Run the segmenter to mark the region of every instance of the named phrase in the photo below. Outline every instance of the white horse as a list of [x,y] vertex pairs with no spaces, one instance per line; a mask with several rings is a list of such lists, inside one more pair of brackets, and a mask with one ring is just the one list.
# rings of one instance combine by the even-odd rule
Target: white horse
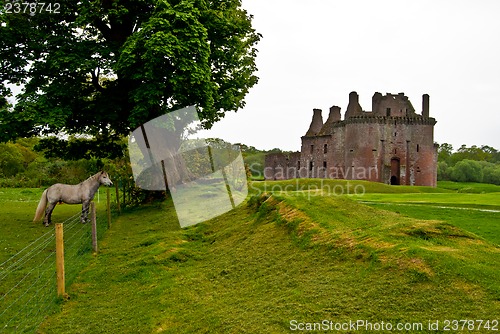
[[81,222],[84,223],[87,221],[90,203],[93,199],[94,195],[101,184],[108,186],[113,184],[107,173],[102,171],[82,182],[76,185],[70,185],[57,183],[51,186],[44,191],[42,195],[35,214],[34,221],[35,222],[41,219],[45,209],[45,217],[43,222],[45,226],[49,226],[52,212],[57,203],[78,204],[82,204],[82,209]]

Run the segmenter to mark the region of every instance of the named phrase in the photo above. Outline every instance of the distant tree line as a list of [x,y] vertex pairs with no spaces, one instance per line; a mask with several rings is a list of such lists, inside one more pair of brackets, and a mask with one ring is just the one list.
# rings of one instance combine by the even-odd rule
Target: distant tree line
[[474,145],[470,147],[463,145],[454,152],[452,145],[445,143],[438,146],[438,180],[447,180],[459,182],[471,182],[488,183],[500,185],[500,152],[492,147],[485,145],[479,147]]
[[[9,141],[5,143],[0,143],[0,185],[14,187],[18,186],[23,187],[36,187],[47,186],[57,182],[72,183],[78,183],[95,173],[104,168],[105,164],[109,165],[112,160],[89,156],[84,159],[73,160],[68,158],[62,153],[60,157],[56,157],[52,152],[49,153],[45,152],[45,145],[41,145],[42,141],[37,138],[21,138],[14,141]],[[71,147],[72,139],[67,141],[67,148]]]
[[[85,139],[71,137],[66,140],[53,143],[56,139],[22,138],[4,143],[0,143],[0,187],[46,187],[58,182],[73,184],[78,183],[100,170],[105,169],[117,180],[121,190],[133,202],[134,198],[147,196],[135,188],[128,156],[125,138],[102,150],[114,153],[110,156],[96,156],[92,154],[90,149],[86,152]],[[488,146],[462,146],[456,150],[449,144],[445,143],[438,146],[438,181],[448,180],[459,182],[473,182],[488,183],[500,185],[500,152],[492,147]],[[238,144],[241,149],[248,173],[255,179],[262,179],[264,167],[264,156],[269,153],[282,152],[278,149],[266,151],[242,144]],[[74,161],[69,153],[74,150],[79,150],[81,155],[87,158]],[[51,144],[60,148],[60,155],[55,155]],[[93,139],[88,139],[89,145],[93,145]]]
[[[132,205],[148,201],[160,195],[146,192],[135,187],[127,151],[125,138],[121,143],[115,145],[115,149],[121,148],[121,157],[117,157],[109,158],[97,157],[85,151],[85,139],[71,137],[60,143],[64,149],[59,158],[55,155],[53,149],[47,148],[47,144],[54,140],[42,140],[35,138],[22,138],[4,143],[0,143],[0,187],[47,187],[55,183],[77,184],[101,170],[109,172],[114,183],[119,189],[121,204]],[[72,155],[67,152],[80,148],[82,156],[87,157],[80,159],[71,159]],[[90,147],[94,139],[88,139]]]

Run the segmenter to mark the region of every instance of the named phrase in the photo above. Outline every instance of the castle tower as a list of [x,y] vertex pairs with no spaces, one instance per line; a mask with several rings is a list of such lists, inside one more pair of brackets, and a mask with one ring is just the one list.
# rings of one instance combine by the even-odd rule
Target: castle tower
[[340,107],[332,105],[327,121],[323,122],[321,109],[314,109],[312,120],[306,135],[302,137],[301,152],[297,152],[297,156],[283,160],[278,157],[266,158],[266,167],[271,166],[273,170],[270,176],[266,175],[266,179],[279,179],[277,172],[280,166],[292,166],[298,171],[294,174],[287,173],[284,178],[297,177],[320,178],[335,178],[355,180],[366,180],[398,185],[437,186],[437,150],[434,144],[434,127],[436,120],[429,116],[429,94],[422,94],[422,114],[417,114],[409,99],[403,93],[383,95],[377,91],[372,98],[372,112],[364,112],[359,103],[359,95],[351,91],[345,117],[342,121]]
[[332,106],[330,109],[329,117],[328,118],[324,124],[319,134],[322,135],[331,135],[333,131],[334,123],[340,122],[341,120],[341,108],[337,106]]
[[349,103],[346,111],[345,118],[349,118],[349,117],[361,115],[363,111],[359,103],[359,95],[354,91],[349,94]]
[[313,136],[318,134],[321,130],[323,126],[322,110],[320,109],[313,109],[313,116],[309,129],[306,134],[306,136]]
[[422,99],[422,116],[426,118],[429,118],[429,95],[427,94],[423,94]]

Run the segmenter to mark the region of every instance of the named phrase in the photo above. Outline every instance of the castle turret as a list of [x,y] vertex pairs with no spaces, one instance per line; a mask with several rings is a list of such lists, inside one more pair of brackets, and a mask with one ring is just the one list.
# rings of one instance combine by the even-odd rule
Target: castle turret
[[313,117],[309,129],[306,134],[306,136],[314,136],[318,134],[321,130],[323,126],[322,111],[321,109],[313,109]]
[[345,118],[348,118],[354,116],[361,115],[362,111],[362,109],[359,103],[359,95],[354,91],[349,94],[349,103],[346,111]]
[[429,116],[429,95],[427,94],[423,94],[422,99],[422,116],[428,118]]
[[372,111],[374,115],[378,115],[383,116],[381,113],[380,108],[380,103],[382,99],[382,94],[379,92],[375,92],[372,98]]
[[337,106],[331,106],[329,116],[325,124],[330,123],[332,123],[341,121],[341,108]]
[[357,92],[350,92],[349,97],[349,105],[343,117],[339,106],[331,106],[328,117],[324,123],[321,109],[313,109],[313,116],[307,132],[301,139],[301,151],[293,154],[268,154],[265,159],[265,178],[277,180],[293,178],[325,178],[353,180],[365,180],[397,185],[436,186],[437,174],[437,150],[434,143],[434,127],[436,120],[429,116],[429,94],[422,94],[422,111],[416,111],[408,97],[403,93],[375,93],[372,98],[372,111],[363,111],[359,103],[359,98]]
[[324,124],[320,132],[321,135],[327,135],[332,133],[333,129],[333,123],[340,122],[341,120],[341,108],[337,106],[332,106],[330,109],[329,117],[328,118]]

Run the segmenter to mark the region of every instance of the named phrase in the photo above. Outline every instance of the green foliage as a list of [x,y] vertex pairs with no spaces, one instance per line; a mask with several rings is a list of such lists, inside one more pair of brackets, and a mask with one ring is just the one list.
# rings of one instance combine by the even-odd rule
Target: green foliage
[[474,145],[470,147],[463,145],[454,153],[453,148],[450,144],[445,143],[438,146],[438,181],[448,180],[460,182],[481,182],[495,184],[500,184],[500,152],[490,146],[485,145],[478,147]]
[[38,144],[34,146],[35,151],[43,152],[45,157],[50,158],[56,158],[66,160],[98,158],[108,158],[112,159],[125,156],[126,148],[126,139],[104,138],[97,136],[91,139],[71,137],[67,140],[52,136],[50,137],[41,138]]
[[444,144],[440,144],[438,148],[438,161],[442,162],[446,162],[450,158],[453,153],[453,147],[452,145],[447,143],[442,143]]
[[453,146],[447,143],[439,144],[438,151],[438,161],[442,162],[446,162],[450,166],[454,166],[458,162],[462,160],[466,160],[485,161],[493,163],[500,162],[500,152],[494,148],[490,146],[486,145],[479,147],[475,145],[468,147],[466,145],[462,145],[457,151],[453,152]]
[[478,147],[474,145],[470,147],[466,147],[466,145],[463,145],[450,157],[452,164],[456,163],[459,161],[464,160],[487,161],[491,162],[494,157],[494,153],[497,151],[493,148],[488,146],[484,146]]
[[15,175],[20,172],[24,171],[23,161],[23,157],[18,148],[15,144],[9,143],[4,144],[0,142],[0,176],[6,177],[10,177]]
[[39,141],[35,138],[33,139],[19,139],[15,142],[0,143],[0,178],[10,178],[22,173],[29,172],[35,164],[44,159],[40,155],[33,151],[33,146]]
[[449,172],[450,172],[448,165],[445,161],[438,161],[437,168],[437,176],[438,180],[450,180]]
[[255,59],[257,51],[255,47],[261,36],[251,27],[252,16],[242,9],[239,0],[217,1],[182,0],[170,1],[76,1],[60,0],[61,13],[13,14],[0,13],[0,91],[2,96],[8,96],[10,91],[6,84],[23,84],[24,88],[13,110],[5,107],[0,108],[0,141],[43,133],[86,134],[109,142],[151,119],[180,107],[194,105],[198,107],[203,125],[208,128],[228,111],[235,111],[244,106],[244,99],[250,88],[257,83]]
[[[111,168],[117,165],[124,164],[125,159],[117,159],[113,160],[90,157],[86,159],[70,160],[65,160],[59,157],[50,156],[47,158],[42,154],[34,150],[35,147],[40,147],[53,138],[52,136],[45,141],[37,138],[23,139],[19,139],[14,142],[0,143],[0,186],[5,187],[46,187],[58,182],[70,184],[76,184],[84,180],[90,176],[105,168],[111,172],[117,172],[112,177],[123,177],[122,172],[118,173],[119,168]],[[130,167],[128,166],[126,179],[130,178],[131,172]],[[69,158],[62,149],[60,156]],[[54,142],[59,142],[55,138]],[[73,143],[70,139],[69,144]]]
[[483,182],[485,183],[489,183],[493,184],[500,185],[500,163],[498,162],[495,164],[484,162],[482,163],[483,169]]
[[460,161],[454,166],[452,171],[450,177],[452,181],[463,182],[483,182],[483,172],[481,164],[477,161],[465,159]]

